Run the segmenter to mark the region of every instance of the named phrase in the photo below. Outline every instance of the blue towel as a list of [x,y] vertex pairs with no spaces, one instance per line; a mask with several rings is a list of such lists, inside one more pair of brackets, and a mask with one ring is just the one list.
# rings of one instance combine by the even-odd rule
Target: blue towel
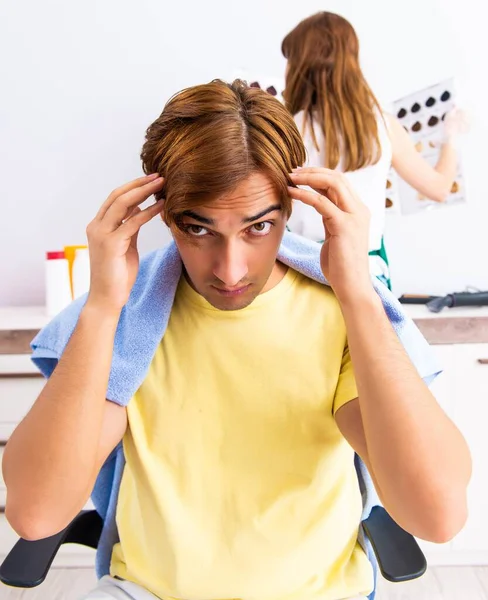
[[[166,330],[177,287],[182,271],[182,264],[176,246],[173,242],[166,248],[152,252],[141,260],[138,276],[128,301],[122,311],[115,337],[113,356],[106,398],[120,405],[126,406],[145,378],[153,356]],[[97,510],[104,519],[104,526],[97,553],[97,573],[99,577],[109,573],[112,549],[118,538],[115,518],[118,493],[125,462],[121,443],[110,455],[101,470],[93,490],[92,499]],[[440,371],[428,344],[414,324],[403,312],[400,304],[383,284],[375,279],[374,286],[383,303],[387,315],[396,333],[424,381],[429,384]],[[45,377],[50,377],[75,327],[81,310],[86,300],[86,296],[76,300],[48,324],[32,341],[33,361]],[[281,262],[316,281],[328,285],[322,273],[320,265],[320,245],[286,231],[277,257]],[[373,506],[380,504],[370,477],[363,463],[357,456],[356,464],[360,486],[363,496],[363,520],[368,517]],[[361,527],[359,540],[365,549],[376,571],[376,564],[370,543],[365,537]]]

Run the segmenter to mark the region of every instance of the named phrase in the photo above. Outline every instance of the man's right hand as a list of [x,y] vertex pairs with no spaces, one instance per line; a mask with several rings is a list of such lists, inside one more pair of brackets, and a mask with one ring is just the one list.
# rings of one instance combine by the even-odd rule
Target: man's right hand
[[6,516],[13,528],[25,539],[40,539],[51,536],[65,528],[84,506],[92,490],[98,473],[110,452],[121,441],[127,426],[126,409],[105,401],[112,362],[115,335],[120,312],[126,303],[137,276],[139,262],[137,238],[140,227],[162,211],[161,200],[143,211],[138,206],[162,188],[163,180],[157,174],[137,179],[115,190],[108,198],[87,228],[91,269],[91,279],[88,299],[57,366],[30,410],[11,436],[4,453],[3,470],[7,491]]
[[138,207],[152,195],[161,190],[164,180],[157,174],[147,176],[139,178],[118,188],[112,192],[86,230],[87,234],[90,258],[91,279],[87,304],[118,315],[127,301],[137,276],[139,265],[139,257],[137,247],[137,239],[140,228],[162,211],[162,200],[143,210]]

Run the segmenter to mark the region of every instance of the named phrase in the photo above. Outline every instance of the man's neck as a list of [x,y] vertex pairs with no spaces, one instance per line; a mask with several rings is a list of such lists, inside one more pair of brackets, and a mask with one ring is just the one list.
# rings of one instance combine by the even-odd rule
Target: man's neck
[[282,263],[278,261],[276,261],[275,265],[266,284],[262,290],[261,294],[266,292],[272,289],[282,281],[288,270],[288,267]]

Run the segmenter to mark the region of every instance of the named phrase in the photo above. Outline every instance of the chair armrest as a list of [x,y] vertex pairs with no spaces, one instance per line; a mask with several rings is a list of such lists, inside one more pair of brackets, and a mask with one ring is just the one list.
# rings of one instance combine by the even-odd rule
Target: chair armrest
[[377,559],[380,570],[384,578],[394,583],[407,581],[421,577],[425,573],[427,566],[426,559],[414,537],[403,529],[394,521],[383,507],[377,506],[372,509],[368,519],[363,522],[365,532],[371,543]]
[[102,519],[96,511],[82,511],[66,528],[59,533],[44,539],[32,541],[27,541],[20,538],[0,566],[0,582],[13,587],[30,588],[40,585],[45,579],[52,563],[62,543],[76,543],[96,548],[98,543],[103,524]]
[[[103,525],[103,521],[96,511],[83,511],[74,519],[70,525],[58,534],[41,540],[29,541],[21,539],[17,542],[0,567],[0,581],[8,586],[27,588],[38,586],[44,581],[60,546],[64,543],[79,543],[96,549]],[[364,529],[373,547],[383,578],[393,582],[402,582],[417,578],[424,574],[427,566],[425,558],[414,537],[398,526],[383,507],[374,507],[368,519],[363,522]]]

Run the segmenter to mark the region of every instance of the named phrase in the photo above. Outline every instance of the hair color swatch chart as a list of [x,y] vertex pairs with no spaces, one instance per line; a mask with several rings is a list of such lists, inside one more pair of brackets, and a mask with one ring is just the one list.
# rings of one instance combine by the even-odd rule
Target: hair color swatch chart
[[[393,103],[393,113],[413,140],[416,149],[428,163],[433,166],[437,163],[441,146],[443,140],[444,120],[448,112],[454,108],[454,89],[453,80],[449,79],[403,98]],[[394,199],[387,182],[386,198],[386,209],[393,209],[398,200],[401,207],[395,206],[402,214],[412,214],[447,206],[459,204],[465,202],[465,192],[461,165],[459,160],[456,179],[445,202],[441,203],[430,200],[415,190],[401,179],[392,177],[388,181],[391,187],[397,189]]]
[[258,73],[251,73],[244,69],[233,70],[231,80],[240,79],[246,82],[251,87],[262,89],[271,95],[277,98],[281,103],[285,102],[282,95],[285,85],[283,77],[268,75],[270,74]]

